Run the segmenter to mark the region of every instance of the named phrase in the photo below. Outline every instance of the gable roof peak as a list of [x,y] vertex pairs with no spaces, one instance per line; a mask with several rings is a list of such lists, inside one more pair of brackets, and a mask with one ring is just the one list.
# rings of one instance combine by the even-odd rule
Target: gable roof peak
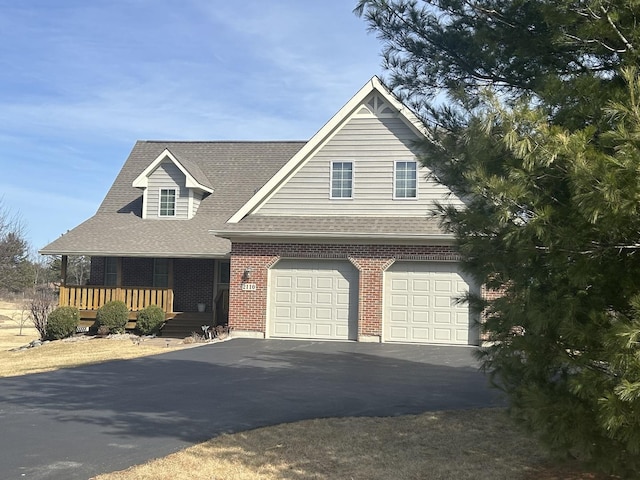
[[161,163],[167,160],[171,161],[185,175],[186,181],[185,186],[188,188],[193,188],[201,190],[208,193],[213,193],[213,188],[210,181],[202,171],[200,167],[195,163],[187,159],[180,159],[167,148],[165,148],[162,153],[155,158],[139,176],[134,179],[132,186],[138,188],[147,188],[149,176],[156,170]]
[[290,174],[319,148],[354,115],[359,108],[372,93],[377,93],[398,112],[398,117],[420,138],[424,138],[427,134],[423,124],[414,113],[399,100],[384,84],[375,74],[290,160],[231,217],[229,218],[228,223],[236,223],[253,211],[284,181],[288,178]]

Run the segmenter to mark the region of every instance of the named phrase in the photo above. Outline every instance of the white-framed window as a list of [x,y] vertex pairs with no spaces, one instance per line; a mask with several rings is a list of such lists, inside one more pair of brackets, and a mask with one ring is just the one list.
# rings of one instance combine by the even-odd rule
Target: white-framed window
[[105,257],[104,270],[104,286],[117,286],[118,274],[117,257]]
[[394,199],[417,199],[417,162],[413,161],[396,161],[394,165]]
[[169,259],[165,258],[155,258],[153,266],[153,287],[165,288],[169,286]]
[[176,189],[160,189],[159,204],[159,216],[169,216],[167,217],[175,216],[176,206]]
[[331,163],[331,181],[330,198],[335,199],[348,199],[353,198],[353,162],[347,161],[335,161]]

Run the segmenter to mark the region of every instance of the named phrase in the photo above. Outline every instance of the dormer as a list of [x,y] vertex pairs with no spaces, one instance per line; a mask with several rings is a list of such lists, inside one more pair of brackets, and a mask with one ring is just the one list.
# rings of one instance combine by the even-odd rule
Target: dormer
[[133,182],[132,186],[143,190],[142,219],[190,219],[195,215],[202,199],[213,192],[210,182],[198,165],[183,159],[179,159],[166,148]]

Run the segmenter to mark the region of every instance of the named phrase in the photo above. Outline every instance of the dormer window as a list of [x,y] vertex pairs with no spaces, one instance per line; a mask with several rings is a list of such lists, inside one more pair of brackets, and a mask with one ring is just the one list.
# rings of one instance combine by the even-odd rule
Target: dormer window
[[186,220],[194,218],[202,200],[214,192],[210,181],[197,163],[189,159],[180,160],[166,148],[133,182],[131,186],[143,189],[142,200],[142,219],[167,219]]
[[175,216],[176,206],[176,189],[160,189],[159,216],[164,217],[171,217]]

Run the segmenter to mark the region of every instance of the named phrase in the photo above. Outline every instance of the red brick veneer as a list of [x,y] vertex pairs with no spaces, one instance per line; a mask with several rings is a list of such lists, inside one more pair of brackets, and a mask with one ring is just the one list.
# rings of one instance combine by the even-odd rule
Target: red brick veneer
[[[359,271],[358,336],[382,336],[383,298],[383,272],[397,260],[409,260],[454,261],[459,258],[451,246],[412,245],[357,245],[295,244],[275,243],[271,244],[253,243],[233,243],[231,257],[230,300],[229,325],[233,330],[266,333],[268,291],[267,287],[268,271],[281,258],[340,259],[349,260]],[[256,291],[242,291],[243,275],[246,269],[251,269],[251,276],[248,282],[256,285]]]

